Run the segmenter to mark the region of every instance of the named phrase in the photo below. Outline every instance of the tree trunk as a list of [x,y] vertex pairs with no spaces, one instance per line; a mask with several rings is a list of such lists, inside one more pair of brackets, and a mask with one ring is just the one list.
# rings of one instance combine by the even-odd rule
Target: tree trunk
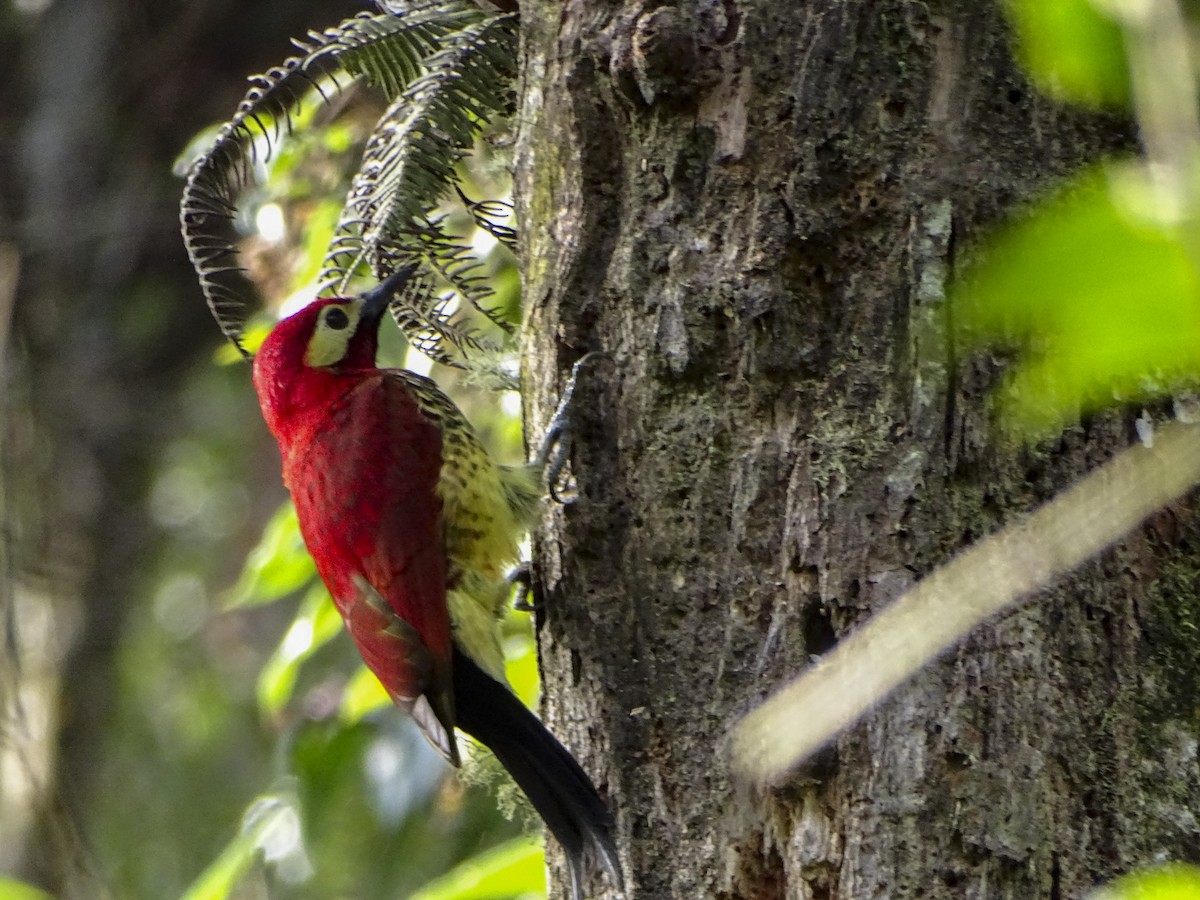
[[1115,415],[1069,428],[1060,439],[1025,450],[999,440],[984,401],[1000,365],[933,338],[958,258],[1000,214],[1101,153],[1132,145],[1129,125],[1066,111],[1035,94],[1015,67],[998,4],[749,0],[657,6],[528,0],[522,4],[524,63],[517,193],[524,233],[529,418],[537,434],[572,362],[590,349],[609,354],[579,385],[573,465],[579,500],[549,513],[535,540],[547,716],[614,801],[631,895],[649,898],[1069,898],[1139,864],[1200,855],[1194,700],[1200,661],[1187,636],[1195,617],[1197,518],[1182,504],[1016,613],[985,627],[920,675],[779,790],[757,796],[732,782],[723,744],[731,726],[762,697],[956,552],[1060,490],[1130,441],[1133,429]]

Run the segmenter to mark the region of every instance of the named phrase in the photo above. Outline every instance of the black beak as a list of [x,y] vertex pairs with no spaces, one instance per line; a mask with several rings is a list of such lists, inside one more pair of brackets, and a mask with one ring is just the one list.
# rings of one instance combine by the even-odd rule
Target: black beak
[[405,286],[419,267],[415,264],[410,264],[399,269],[388,276],[375,287],[363,293],[359,298],[361,305],[359,323],[374,327],[378,326],[396,293]]

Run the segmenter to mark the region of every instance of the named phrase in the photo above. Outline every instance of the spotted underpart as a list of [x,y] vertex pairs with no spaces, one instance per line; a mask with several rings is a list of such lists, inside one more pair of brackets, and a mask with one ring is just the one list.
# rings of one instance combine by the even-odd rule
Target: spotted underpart
[[526,532],[539,501],[539,479],[535,466],[504,466],[496,464],[461,411],[432,380],[405,370],[388,370],[388,375],[404,382],[423,414],[437,426],[442,436],[442,463],[438,490],[443,506],[443,527],[448,571],[447,578],[448,600],[455,639],[492,676],[504,681],[503,657],[495,622],[504,614],[510,589],[507,573],[518,560],[520,537]]

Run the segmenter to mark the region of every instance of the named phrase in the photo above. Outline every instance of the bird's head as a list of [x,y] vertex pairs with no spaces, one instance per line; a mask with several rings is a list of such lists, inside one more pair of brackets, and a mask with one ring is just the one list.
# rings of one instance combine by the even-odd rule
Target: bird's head
[[254,358],[254,382],[268,424],[277,435],[280,418],[292,407],[306,402],[309,393],[329,380],[318,376],[374,369],[378,343],[378,328],[394,295],[412,276],[414,267],[406,267],[390,275],[376,287],[355,298],[320,298],[278,323],[264,341]]

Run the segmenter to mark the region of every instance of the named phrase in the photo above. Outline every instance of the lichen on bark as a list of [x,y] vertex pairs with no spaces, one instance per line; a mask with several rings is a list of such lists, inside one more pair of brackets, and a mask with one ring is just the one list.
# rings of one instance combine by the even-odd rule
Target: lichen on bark
[[[1157,757],[1131,745],[1140,718],[1129,698],[1153,672],[1190,671],[1196,659],[1146,658],[1138,632],[1147,568],[1129,565],[1130,543],[1047,589],[1032,606],[987,626],[907,685],[781,790],[754,797],[732,782],[721,751],[726,730],[761,697],[954,553],[1042,502],[1131,440],[1119,415],[1081,423],[1043,445],[1021,449],[998,435],[986,398],[1004,361],[966,352],[937,327],[960,256],[1004,212],[1088,160],[1131,141],[1127,122],[1069,113],[1038,97],[1014,67],[999,9],[985,0],[948,9],[935,4],[707,0],[672,8],[629,0],[623,4],[523,3],[523,97],[517,188],[529,328],[524,353],[529,422],[544,422],[571,361],[599,348],[613,359],[583,385],[573,466],[580,501],[549,513],[535,537],[535,556],[544,602],[539,628],[549,716],[614,799],[634,896],[752,898],[1078,896],[1110,875],[1186,846],[1183,820],[1170,835],[1158,827],[1140,768]],[[1179,753],[1196,737],[1196,722],[1171,716]],[[1186,798],[1198,787],[1194,769],[1177,783]],[[1183,631],[1184,605],[1166,629]]]

